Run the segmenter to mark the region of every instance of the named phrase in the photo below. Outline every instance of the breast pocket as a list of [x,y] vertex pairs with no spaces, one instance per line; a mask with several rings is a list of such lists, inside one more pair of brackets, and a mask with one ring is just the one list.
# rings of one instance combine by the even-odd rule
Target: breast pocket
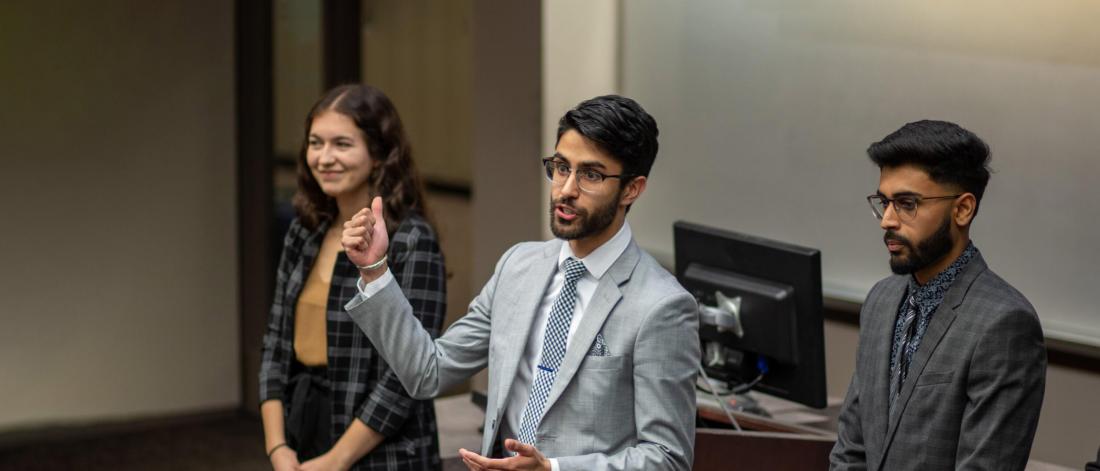
[[[563,430],[567,430],[578,436],[618,437],[628,429],[633,437],[634,423],[634,402],[630,356],[585,356],[563,397],[553,406],[560,415]],[[596,451],[595,443],[578,444],[578,450]],[[610,439],[610,443],[619,443],[617,439]]]
[[931,386],[940,384],[944,384],[952,382],[954,375],[954,371],[948,371],[946,372],[930,372],[921,374],[917,381],[916,387]]
[[579,369],[588,370],[620,370],[624,367],[626,356],[586,356]]

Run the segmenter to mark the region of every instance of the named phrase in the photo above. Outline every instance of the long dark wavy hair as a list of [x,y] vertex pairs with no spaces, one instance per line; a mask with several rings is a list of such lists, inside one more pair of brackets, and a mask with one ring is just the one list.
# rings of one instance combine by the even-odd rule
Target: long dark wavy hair
[[314,119],[323,112],[334,111],[351,118],[363,134],[370,157],[372,168],[367,180],[375,195],[383,198],[384,216],[388,232],[392,235],[400,223],[413,211],[426,218],[426,208],[421,180],[411,155],[411,149],[398,113],[389,98],[377,88],[363,84],[350,84],[332,88],[311,109],[305,121],[305,134],[297,163],[297,191],[292,201],[301,224],[313,231],[325,220],[333,220],[339,214],[335,199],[325,194],[311,172],[306,158],[311,127]]

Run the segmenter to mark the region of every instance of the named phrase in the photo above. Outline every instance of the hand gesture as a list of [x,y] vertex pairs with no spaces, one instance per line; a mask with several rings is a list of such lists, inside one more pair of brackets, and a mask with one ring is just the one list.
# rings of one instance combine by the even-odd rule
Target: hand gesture
[[381,197],[375,197],[369,208],[363,208],[344,224],[341,242],[350,261],[360,268],[361,274],[365,282],[369,282],[383,273],[386,267],[385,262],[371,270],[363,267],[372,267],[384,258],[387,252],[389,243],[387,230],[383,214],[383,206]]
[[458,450],[467,468],[471,471],[522,470],[528,470],[551,471],[550,461],[545,457],[532,445],[525,444],[513,439],[505,439],[505,449],[518,455],[500,459],[490,459],[464,449]]

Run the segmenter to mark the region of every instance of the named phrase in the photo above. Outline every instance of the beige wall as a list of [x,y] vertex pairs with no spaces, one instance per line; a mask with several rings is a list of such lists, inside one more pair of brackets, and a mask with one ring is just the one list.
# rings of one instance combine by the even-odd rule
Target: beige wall
[[[322,81],[323,63],[322,34],[322,2],[291,0],[273,0],[273,102],[274,150],[276,157],[293,162],[298,155],[304,140],[304,122],[309,109],[320,97],[324,91]],[[297,181],[292,179],[291,185]]]
[[0,9],[0,122],[5,144],[0,163],[0,199],[6,208],[0,238],[0,296],[3,327],[0,331],[0,430],[51,423],[115,419],[237,407],[240,392],[235,231],[233,3],[209,0],[194,2],[4,2]]
[[365,81],[380,88],[391,98],[398,109],[414,147],[414,154],[424,176],[436,181],[459,185],[471,185],[473,45],[472,22],[475,2],[471,0],[363,0],[363,76]]
[[[557,123],[565,113],[582,101],[600,95],[618,93],[619,17],[620,6],[617,0],[556,0],[542,2],[542,144],[543,157],[552,155],[556,142]],[[549,227],[549,210],[542,212],[541,231],[544,239],[552,238]],[[549,184],[542,178],[542,207],[549,207]]]
[[542,179],[539,169],[542,105],[540,97],[543,80],[541,65],[541,14],[539,2],[517,2],[509,0],[475,0],[473,7],[473,47],[472,172],[473,192],[471,221],[474,227],[472,280],[477,289],[488,280],[499,257],[510,247],[518,242],[538,239],[540,234],[542,206],[539,191]]

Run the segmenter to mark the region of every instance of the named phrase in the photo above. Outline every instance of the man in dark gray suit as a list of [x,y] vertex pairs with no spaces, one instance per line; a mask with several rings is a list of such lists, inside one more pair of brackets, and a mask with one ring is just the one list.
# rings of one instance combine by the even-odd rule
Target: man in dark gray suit
[[360,267],[362,292],[346,305],[350,315],[373,343],[413,398],[431,398],[487,367],[489,377],[483,442],[480,452],[459,450],[469,470],[512,469],[558,471],[689,470],[692,464],[696,405],[693,385],[700,358],[696,301],[668,272],[635,244],[625,218],[629,207],[642,195],[658,149],[656,121],[634,101],[620,96],[602,96],[583,102],[560,119],[555,153],[541,162],[550,187],[552,241],[519,243],[505,253],[479,295],[470,303],[468,313],[434,341],[412,314],[412,308],[386,268],[388,237],[379,200],[346,223],[342,241],[349,259]]
[[968,235],[989,178],[989,148],[976,135],[950,122],[921,121],[908,124],[867,149],[871,160],[880,167],[879,191],[867,198],[883,231],[894,275],[877,283],[868,294],[860,315],[860,337],[855,370],[839,420],[838,438],[830,458],[832,470],[929,470],[950,469],[1023,470],[1027,462],[1043,398],[1046,362],[1042,331],[1036,313],[1026,298],[990,269]]

